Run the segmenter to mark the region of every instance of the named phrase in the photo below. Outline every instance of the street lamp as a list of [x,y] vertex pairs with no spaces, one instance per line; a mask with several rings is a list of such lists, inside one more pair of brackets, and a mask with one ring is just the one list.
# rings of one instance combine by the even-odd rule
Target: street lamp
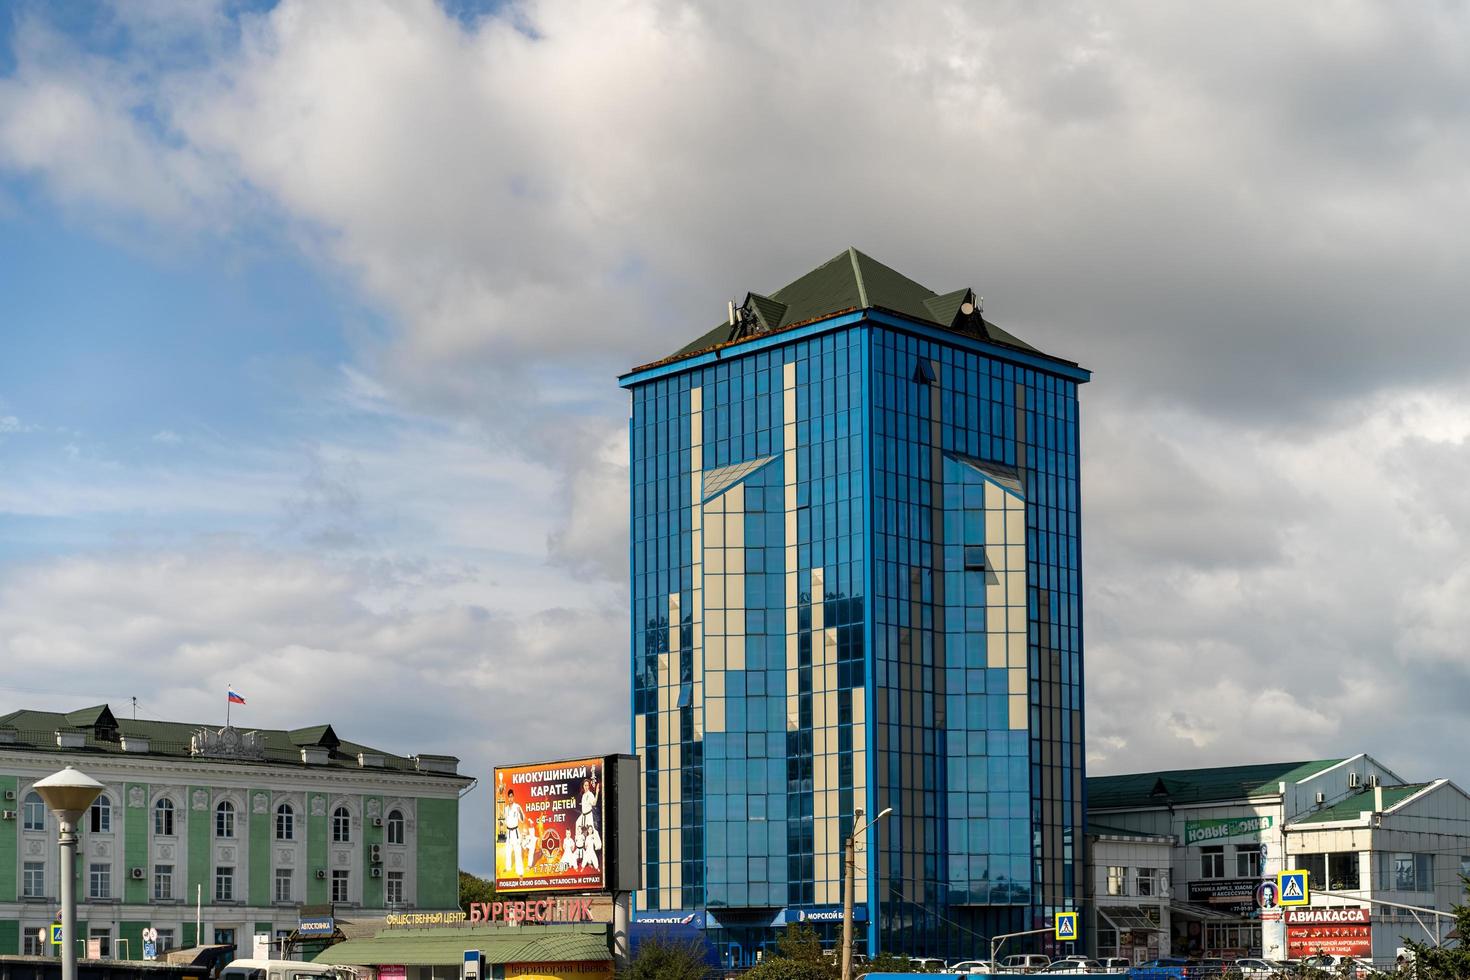
[[77,838],[76,825],[104,789],[102,784],[68,765],[64,770],[36,782],[33,788],[58,819],[61,862],[62,942],[62,980],[77,980],[75,871]]
[[865,811],[859,809],[855,811],[855,825],[845,844],[844,906],[841,969],[841,980],[852,980],[852,930],[855,865],[855,847],[857,834],[869,828],[893,812],[889,806],[864,825],[858,825]]

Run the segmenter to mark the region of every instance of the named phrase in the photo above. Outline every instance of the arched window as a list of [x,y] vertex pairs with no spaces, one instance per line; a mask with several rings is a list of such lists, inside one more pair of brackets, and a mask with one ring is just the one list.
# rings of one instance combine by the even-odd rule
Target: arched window
[[216,808],[216,819],[215,836],[221,838],[233,838],[235,834],[235,809],[232,803],[225,801],[218,804]]
[[332,820],[332,838],[334,842],[351,842],[351,823],[349,811],[344,807],[339,806],[333,811]]
[[388,844],[404,844],[404,819],[402,811],[395,809],[389,812],[386,821],[386,835]]
[[29,831],[45,831],[45,805],[38,793],[30,792],[24,799],[23,829]]
[[276,808],[275,836],[277,840],[294,840],[294,809],[291,805],[283,803]]
[[175,832],[174,826],[175,810],[173,803],[169,798],[165,797],[160,799],[155,803],[154,812],[154,834],[161,836],[172,836]]
[[112,809],[110,799],[106,794],[101,794],[92,805],[90,811],[90,830],[94,833],[111,833],[111,823]]

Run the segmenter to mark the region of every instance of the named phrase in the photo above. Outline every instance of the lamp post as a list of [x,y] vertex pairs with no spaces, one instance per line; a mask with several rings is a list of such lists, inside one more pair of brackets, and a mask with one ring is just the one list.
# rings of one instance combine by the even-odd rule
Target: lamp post
[[845,842],[844,903],[841,966],[841,980],[852,980],[852,932],[856,837],[860,832],[869,828],[892,813],[893,808],[889,807],[880,812],[877,816],[863,825],[857,825],[864,813],[861,809],[855,811],[855,826]]
[[57,818],[59,826],[58,840],[61,859],[60,877],[62,912],[62,980],[77,980],[75,871],[76,865],[77,823],[105,788],[102,784],[68,765],[64,770],[38,781],[33,788]]

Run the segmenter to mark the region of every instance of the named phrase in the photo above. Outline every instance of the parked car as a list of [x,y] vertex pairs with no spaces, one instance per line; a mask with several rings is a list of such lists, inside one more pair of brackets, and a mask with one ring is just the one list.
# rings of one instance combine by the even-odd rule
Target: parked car
[[1132,964],[1128,958],[1120,957],[1109,957],[1105,958],[1101,958],[1099,961],[1105,973],[1126,973]]
[[1191,980],[1198,980],[1209,975],[1196,961],[1181,957],[1160,957],[1160,958],[1142,963],[1128,969],[1127,976],[1134,980]]
[[1101,973],[1105,972],[1100,963],[1095,960],[1079,957],[1069,957],[1063,960],[1053,961],[1046,969],[1047,974],[1062,973]]
[[948,972],[963,974],[970,973],[977,973],[988,974],[1001,972],[1000,965],[987,960],[964,960],[951,964],[948,968]]
[[1002,972],[1028,974],[1046,971],[1051,965],[1050,957],[1040,954],[1014,954],[1004,958],[1001,963]]
[[1259,958],[1245,958],[1234,961],[1233,966],[1245,980],[1252,980],[1252,978],[1266,978],[1273,977],[1282,972],[1283,967],[1268,960]]
[[945,969],[945,964],[943,960],[936,958],[910,958],[909,963],[910,967],[916,972],[943,972]]

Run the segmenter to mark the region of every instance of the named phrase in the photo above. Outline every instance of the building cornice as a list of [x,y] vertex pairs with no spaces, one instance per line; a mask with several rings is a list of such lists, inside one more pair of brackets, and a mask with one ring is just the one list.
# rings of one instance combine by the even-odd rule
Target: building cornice
[[138,777],[135,781],[217,785],[240,785],[247,788],[281,788],[286,791],[359,792],[364,785],[416,790],[415,796],[456,796],[475,781],[469,776],[375,769],[348,770],[335,767],[316,768],[263,762],[237,763],[215,759],[191,759],[140,755],[130,756],[104,753],[32,751],[7,747],[0,749],[0,770],[22,774],[29,770],[41,777],[72,763],[98,778],[110,775],[116,782]]

